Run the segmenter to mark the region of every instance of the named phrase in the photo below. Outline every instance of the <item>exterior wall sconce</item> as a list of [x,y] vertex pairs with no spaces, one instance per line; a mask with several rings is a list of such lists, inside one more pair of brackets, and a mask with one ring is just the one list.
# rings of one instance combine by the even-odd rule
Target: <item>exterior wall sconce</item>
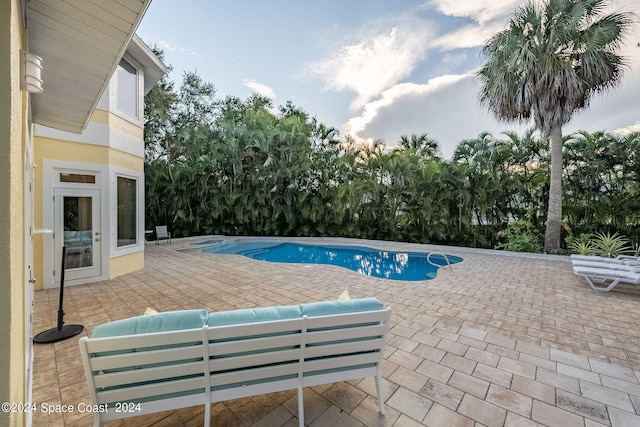
[[42,65],[42,58],[29,52],[22,51],[22,74],[21,89],[31,93],[40,93],[44,91],[42,77],[41,77],[43,68]]

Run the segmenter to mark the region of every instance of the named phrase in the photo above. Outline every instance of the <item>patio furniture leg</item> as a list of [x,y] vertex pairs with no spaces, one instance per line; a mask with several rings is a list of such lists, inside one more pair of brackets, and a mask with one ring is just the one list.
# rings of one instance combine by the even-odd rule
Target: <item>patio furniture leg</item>
[[376,389],[379,403],[379,408],[380,414],[384,415],[385,413],[384,397],[383,393],[382,382],[382,378],[380,373],[378,373],[375,378],[376,385]]
[[210,427],[211,409],[211,404],[210,402],[205,405],[204,422],[204,427]]
[[303,387],[299,384],[298,391],[298,411],[299,423],[299,427],[304,427],[304,409],[303,402],[304,404]]
[[[616,279],[611,282],[607,287],[600,287],[595,285],[592,280],[589,276],[583,276],[587,281],[591,288],[598,291],[608,292],[612,289],[619,283],[620,283],[621,279]],[[604,280],[603,280],[598,283],[600,283],[604,282]]]

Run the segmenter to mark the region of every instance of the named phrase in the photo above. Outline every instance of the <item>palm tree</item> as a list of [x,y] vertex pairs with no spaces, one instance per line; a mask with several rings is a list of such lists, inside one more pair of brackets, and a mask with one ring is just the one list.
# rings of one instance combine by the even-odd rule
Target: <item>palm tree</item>
[[562,126],[566,124],[577,110],[587,107],[591,96],[595,93],[610,89],[620,81],[625,64],[624,59],[615,53],[636,17],[630,12],[604,13],[609,3],[605,0],[549,0],[541,1],[529,0],[527,4],[517,9],[507,28],[492,37],[481,52],[487,61],[478,72],[477,76],[481,82],[480,102],[500,119],[526,121],[532,116],[537,129],[551,140],[551,170],[549,199],[544,247],[546,252],[558,250],[560,243],[562,212]]
[[406,135],[402,135],[398,145],[403,149],[413,150],[419,157],[434,159],[438,157],[440,151],[438,143],[434,138],[429,137],[427,133],[423,133],[419,135],[413,134],[410,137]]

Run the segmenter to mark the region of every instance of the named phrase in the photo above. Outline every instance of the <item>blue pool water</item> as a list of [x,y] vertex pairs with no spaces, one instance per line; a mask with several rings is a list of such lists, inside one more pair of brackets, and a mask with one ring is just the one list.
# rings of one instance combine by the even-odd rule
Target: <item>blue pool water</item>
[[[265,241],[225,241],[208,245],[203,248],[203,252],[213,254],[234,254],[241,255],[254,259],[272,262],[318,264],[328,264],[347,268],[365,275],[386,279],[412,281],[432,279],[436,277],[438,268],[427,261],[427,252],[394,252],[359,246],[315,245],[285,242]],[[447,261],[441,254],[434,254],[429,257],[432,262],[440,266],[447,266]],[[451,264],[461,262],[463,258],[447,255]]]

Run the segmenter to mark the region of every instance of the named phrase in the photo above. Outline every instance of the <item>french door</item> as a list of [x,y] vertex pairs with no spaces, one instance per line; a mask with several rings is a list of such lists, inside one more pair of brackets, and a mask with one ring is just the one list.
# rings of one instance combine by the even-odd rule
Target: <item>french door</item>
[[54,193],[54,202],[55,206],[54,215],[55,224],[54,237],[54,274],[55,282],[59,284],[61,269],[62,247],[66,246],[65,273],[65,281],[83,279],[99,276],[102,274],[101,246],[100,189],[55,188]]

